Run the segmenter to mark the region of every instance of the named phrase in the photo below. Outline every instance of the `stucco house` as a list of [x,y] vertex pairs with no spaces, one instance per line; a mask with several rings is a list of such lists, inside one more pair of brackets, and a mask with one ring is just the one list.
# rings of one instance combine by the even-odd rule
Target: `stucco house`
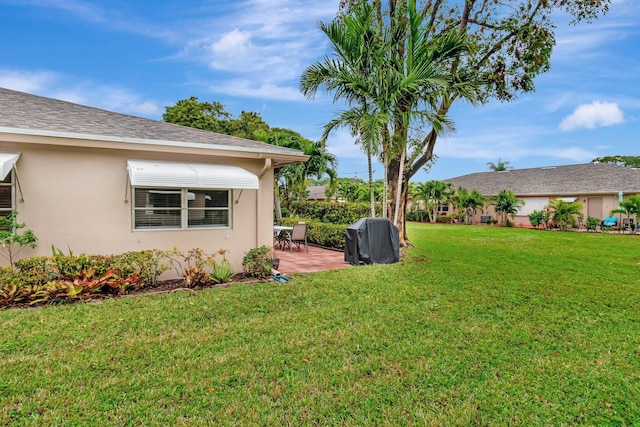
[[240,270],[243,256],[252,248],[273,244],[273,168],[308,159],[301,152],[268,144],[160,122],[0,88],[0,214],[15,210],[19,212],[18,221],[26,224],[38,238],[38,248],[22,252],[22,256],[50,255],[52,245],[64,251],[71,249],[74,253],[115,254],[133,250],[178,248],[184,250],[199,248],[210,254],[224,248],[234,268]]
[[[588,163],[560,166],[554,166],[493,172],[474,173],[444,180],[453,184],[455,188],[463,187],[470,191],[475,189],[485,196],[495,196],[504,189],[513,191],[517,196],[525,201],[524,206],[513,219],[516,226],[530,226],[528,215],[534,211],[544,209],[551,199],[562,199],[566,201],[581,201],[584,206],[584,215],[604,219],[610,211],[618,206],[619,198],[640,193],[640,170],[605,163]],[[476,212],[473,217],[473,222],[480,223],[482,215],[491,215],[495,217],[495,212],[491,206],[484,213]]]

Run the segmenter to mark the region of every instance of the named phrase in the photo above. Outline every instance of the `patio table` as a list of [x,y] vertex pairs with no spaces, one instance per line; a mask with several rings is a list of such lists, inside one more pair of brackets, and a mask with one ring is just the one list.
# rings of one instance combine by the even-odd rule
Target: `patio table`
[[287,237],[293,230],[293,226],[288,226],[274,225],[274,238],[280,246],[282,249],[283,247],[283,242],[281,238],[282,237],[284,237],[282,233],[286,233]]

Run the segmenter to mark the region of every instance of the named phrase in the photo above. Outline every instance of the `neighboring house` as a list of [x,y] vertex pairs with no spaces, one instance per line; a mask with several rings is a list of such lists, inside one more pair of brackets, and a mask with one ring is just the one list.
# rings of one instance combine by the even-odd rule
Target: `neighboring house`
[[307,200],[316,201],[325,201],[327,198],[325,193],[326,187],[327,186],[321,185],[319,186],[308,186],[307,189],[308,193]]
[[50,255],[53,246],[67,252],[97,254],[115,254],[133,250],[178,248],[184,251],[198,247],[210,254],[224,248],[235,270],[241,270],[242,257],[252,248],[273,244],[273,168],[308,159],[301,152],[263,143],[116,113],[0,88],[0,213],[19,211],[18,221],[26,224],[38,238],[38,248],[25,250],[21,256]]
[[[463,187],[470,191],[476,189],[485,196],[495,196],[503,189],[512,191],[526,203],[515,217],[514,224],[522,226],[530,226],[528,215],[535,210],[543,210],[551,199],[562,199],[566,201],[581,201],[584,206],[584,215],[604,219],[610,211],[618,206],[620,194],[624,197],[640,193],[640,170],[604,163],[589,163],[572,165],[509,170],[508,171],[475,173],[444,180],[453,184],[456,188]],[[478,210],[473,218],[473,222],[480,223],[482,215],[491,215],[495,218],[495,212],[491,206],[483,213]]]

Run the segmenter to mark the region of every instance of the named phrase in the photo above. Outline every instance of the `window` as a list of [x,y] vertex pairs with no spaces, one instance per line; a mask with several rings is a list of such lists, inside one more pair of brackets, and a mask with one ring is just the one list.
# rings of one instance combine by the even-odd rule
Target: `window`
[[9,216],[14,209],[15,211],[15,205],[13,183],[13,174],[11,171],[4,180],[0,181],[0,215],[5,216]]
[[133,188],[134,200],[133,213],[135,229],[163,228],[170,229],[230,227],[230,202],[231,192],[227,190],[185,189],[171,189]]

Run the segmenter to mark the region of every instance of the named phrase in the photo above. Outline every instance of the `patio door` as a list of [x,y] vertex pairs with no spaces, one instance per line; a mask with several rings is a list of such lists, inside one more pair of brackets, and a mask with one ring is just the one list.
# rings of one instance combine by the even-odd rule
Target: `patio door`
[[595,198],[588,198],[587,203],[587,212],[588,216],[596,217],[601,220],[603,219],[602,213],[602,209],[603,201],[602,197]]

